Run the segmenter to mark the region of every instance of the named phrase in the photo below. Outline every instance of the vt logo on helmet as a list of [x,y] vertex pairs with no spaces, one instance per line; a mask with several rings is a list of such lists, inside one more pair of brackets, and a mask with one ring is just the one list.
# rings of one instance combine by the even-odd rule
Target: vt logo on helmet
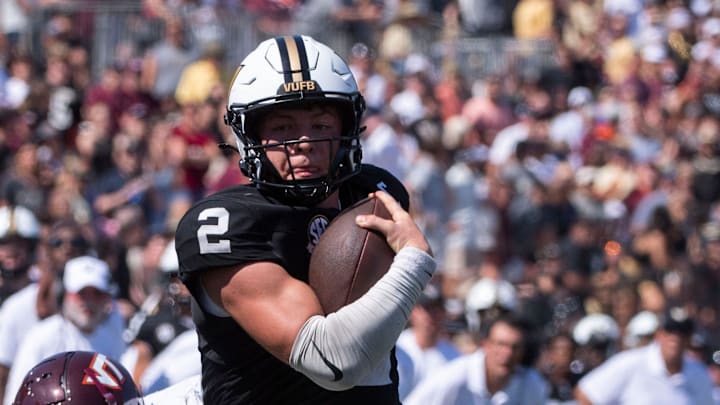
[[26,375],[16,395],[13,405],[53,405],[70,404],[93,405],[142,405],[144,401],[140,392],[128,371],[121,365],[99,353],[82,351],[69,351],[55,354],[43,360],[33,367]]

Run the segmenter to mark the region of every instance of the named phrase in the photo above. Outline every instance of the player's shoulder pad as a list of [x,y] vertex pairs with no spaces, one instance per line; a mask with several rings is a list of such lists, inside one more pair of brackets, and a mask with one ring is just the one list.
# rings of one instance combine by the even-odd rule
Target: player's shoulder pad
[[256,205],[258,199],[256,189],[247,187],[233,187],[203,198],[193,204],[180,220],[179,227],[183,225],[187,225],[195,227],[198,220],[198,214],[210,208],[221,208],[241,214],[245,212],[249,211],[248,206]]
[[242,231],[256,221],[251,220],[263,212],[262,208],[264,201],[255,188],[240,186],[226,189],[197,201],[181,218],[175,231],[176,247],[182,246],[182,241],[186,242],[196,239],[199,227],[206,223],[212,223],[222,216],[229,217],[228,232],[234,234]]
[[409,209],[409,194],[401,181],[385,169],[369,164],[362,164],[361,170],[359,174],[349,179],[348,182],[354,192],[362,194],[359,197],[364,198],[368,194],[379,189],[386,191],[395,198],[407,212]]

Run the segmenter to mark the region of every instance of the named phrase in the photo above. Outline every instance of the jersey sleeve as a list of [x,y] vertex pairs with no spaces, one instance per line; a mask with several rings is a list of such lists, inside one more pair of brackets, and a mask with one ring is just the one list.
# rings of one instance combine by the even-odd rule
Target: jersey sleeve
[[409,212],[409,195],[402,182],[386,170],[376,166],[367,164],[363,164],[360,173],[347,181],[349,187],[341,192],[341,198],[351,200],[347,205],[347,201],[343,201],[347,206],[366,197],[370,193],[379,190],[384,190],[394,197],[405,210]]
[[178,257],[181,277],[208,269],[239,265],[261,261],[281,262],[268,241],[272,239],[272,232],[262,226],[263,216],[261,210],[251,204],[246,204],[239,198],[208,198],[193,206],[183,217],[179,223],[175,236],[176,250]]

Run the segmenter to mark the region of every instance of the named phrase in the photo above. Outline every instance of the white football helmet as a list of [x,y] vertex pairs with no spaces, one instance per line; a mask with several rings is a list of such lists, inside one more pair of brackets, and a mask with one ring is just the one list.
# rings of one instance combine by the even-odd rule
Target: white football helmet
[[40,225],[35,215],[27,207],[19,206],[4,206],[0,207],[0,240],[3,240],[14,237],[25,239],[35,240],[39,237],[40,229]]
[[475,282],[469,290],[465,298],[466,320],[470,331],[474,333],[480,333],[482,328],[489,326],[491,319],[499,316],[500,314],[513,312],[517,306],[517,292],[515,287],[508,281],[501,279],[498,280],[485,277]]
[[35,215],[28,208],[18,205],[16,206],[4,206],[0,207],[0,242],[3,252],[0,256],[0,277],[7,280],[17,278],[25,275],[32,262],[40,231],[40,224]]
[[[302,205],[314,204],[324,199],[338,187],[340,183],[359,172],[360,168],[361,154],[359,138],[361,117],[365,109],[365,103],[347,63],[329,47],[307,36],[297,35],[278,37],[264,41],[244,59],[234,75],[229,93],[226,122],[233,129],[241,155],[240,168],[258,187],[275,193],[286,201]],[[322,178],[290,181],[281,179],[272,164],[267,160],[265,150],[268,145],[263,145],[255,129],[257,112],[265,112],[269,108],[290,103],[331,103],[339,107],[343,118],[343,131],[339,152],[332,159],[329,172]],[[291,145],[300,141],[292,140],[281,144]],[[311,142],[327,142],[331,139],[318,139]]]
[[578,345],[596,344],[616,341],[619,337],[619,327],[616,321],[609,315],[601,313],[591,313],[581,318],[574,327],[572,332],[573,338]]

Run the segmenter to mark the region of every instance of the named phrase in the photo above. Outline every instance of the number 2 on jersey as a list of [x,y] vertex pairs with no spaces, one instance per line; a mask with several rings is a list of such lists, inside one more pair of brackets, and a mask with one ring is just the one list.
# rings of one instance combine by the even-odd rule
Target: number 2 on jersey
[[215,207],[202,210],[198,217],[198,221],[206,221],[214,218],[217,222],[213,224],[204,224],[199,227],[197,233],[197,237],[199,244],[200,254],[231,253],[231,245],[229,239],[219,239],[216,241],[210,241],[207,236],[219,236],[224,234],[228,231],[229,225],[229,213],[227,209],[223,207]]

